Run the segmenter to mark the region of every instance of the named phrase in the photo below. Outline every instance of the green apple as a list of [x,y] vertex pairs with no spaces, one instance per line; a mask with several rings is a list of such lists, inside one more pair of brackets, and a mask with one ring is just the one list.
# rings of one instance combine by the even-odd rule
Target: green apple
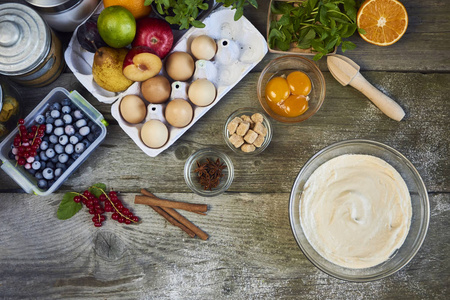
[[136,32],[136,21],[134,17],[130,11],[125,8],[121,6],[111,6],[106,8],[101,12],[97,22],[98,31],[103,40],[111,47],[116,48],[121,48],[126,46],[130,44],[133,40],[135,36]]

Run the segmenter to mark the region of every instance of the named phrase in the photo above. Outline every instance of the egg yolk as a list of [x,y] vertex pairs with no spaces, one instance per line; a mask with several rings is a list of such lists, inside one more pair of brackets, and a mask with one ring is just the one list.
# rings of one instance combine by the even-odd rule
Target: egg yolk
[[308,102],[306,96],[300,95],[291,95],[286,99],[282,105],[282,107],[285,113],[285,116],[290,117],[296,117],[304,113],[308,108]]
[[290,91],[288,83],[286,79],[282,77],[273,77],[267,84],[265,88],[265,92],[266,96],[270,103],[271,102],[278,103],[288,98],[291,92]]
[[311,81],[308,76],[304,73],[299,71],[294,71],[289,74],[286,79],[290,90],[293,95],[302,95],[306,96],[310,93],[311,89]]

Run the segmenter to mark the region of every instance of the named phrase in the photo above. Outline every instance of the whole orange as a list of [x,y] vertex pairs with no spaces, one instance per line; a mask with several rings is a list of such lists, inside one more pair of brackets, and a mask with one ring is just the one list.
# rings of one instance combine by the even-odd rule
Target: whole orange
[[135,18],[136,19],[147,16],[151,13],[151,6],[145,6],[144,3],[145,0],[103,0],[103,3],[105,8],[118,5],[124,7],[130,11]]

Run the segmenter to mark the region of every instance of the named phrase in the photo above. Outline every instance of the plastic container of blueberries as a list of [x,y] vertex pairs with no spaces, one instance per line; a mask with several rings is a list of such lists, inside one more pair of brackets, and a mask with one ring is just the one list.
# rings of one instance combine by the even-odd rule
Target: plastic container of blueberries
[[103,115],[76,91],[70,92],[63,88],[57,87],[50,92],[33,110],[31,113],[24,118],[26,127],[28,128],[36,123],[35,118],[37,115],[45,113],[49,106],[56,102],[60,102],[64,99],[68,98],[86,117],[100,127],[98,135],[94,141],[67,169],[52,185],[45,190],[41,189],[37,186],[37,180],[22,167],[16,165],[16,161],[9,158],[8,154],[11,149],[11,145],[13,144],[14,138],[18,132],[18,128],[15,128],[0,144],[0,158],[2,162],[1,169],[7,174],[27,193],[33,193],[37,195],[44,196],[51,194],[59,188],[62,184],[88,157],[99,145],[104,139],[106,135],[106,128]]

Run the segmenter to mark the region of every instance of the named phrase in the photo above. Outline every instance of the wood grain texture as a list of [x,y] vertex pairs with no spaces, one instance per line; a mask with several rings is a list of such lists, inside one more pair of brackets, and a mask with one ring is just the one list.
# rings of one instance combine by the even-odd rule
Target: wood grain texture
[[[232,112],[241,107],[259,107],[256,91],[257,77],[268,62],[279,55],[269,54],[213,108],[166,151],[154,158],[145,155],[121,129],[111,115],[110,105],[98,102],[78,81],[69,69],[51,85],[37,89],[22,87],[20,91],[25,101],[24,114],[29,113],[55,86],[78,91],[103,114],[110,124],[105,140],[57,192],[45,198],[26,194],[0,169],[0,299],[358,299],[447,299],[450,292],[450,237],[448,230],[450,223],[450,100],[450,44],[448,37],[450,6],[444,1],[415,1],[403,1],[409,15],[409,29],[399,42],[389,47],[380,47],[365,43],[358,35],[351,38],[358,48],[344,53],[361,66],[361,72],[367,80],[397,101],[408,113],[402,122],[391,121],[354,88],[340,86],[329,73],[324,59],[317,62],[326,79],[326,98],[322,107],[314,117],[302,124],[288,125],[273,121],[274,133],[272,142],[262,154],[254,157],[239,156],[227,148],[221,133],[226,119]],[[310,263],[297,246],[289,225],[288,202],[292,185],[300,169],[311,156],[332,143],[355,138],[375,140],[393,147],[409,159],[423,178],[429,194],[431,216],[429,230],[423,246],[408,265],[390,277],[370,283],[352,283],[335,279],[320,271]],[[110,188],[121,192],[123,203],[143,220],[139,225],[123,225],[108,219],[100,229],[93,226],[90,215],[84,209],[69,220],[61,221],[56,218],[56,211],[64,193],[68,191],[82,191],[95,182],[103,182]],[[230,154],[235,167],[235,178],[229,190],[220,196],[209,198],[200,197],[190,191],[183,178],[184,163],[190,154],[199,149],[212,146]],[[183,215],[207,233],[209,240],[193,239],[145,205],[134,205],[134,198],[142,188],[146,188],[161,198],[207,204],[209,208],[206,216],[182,211]],[[245,8],[246,17],[265,35],[268,1],[258,1],[259,9]],[[56,32],[66,46],[71,34]]]
[[[34,298],[57,299],[66,298],[89,299],[294,299],[302,298],[319,299],[387,299],[399,297],[403,299],[444,299],[449,292],[449,257],[450,245],[448,237],[445,233],[450,223],[450,208],[448,204],[448,194],[431,194],[431,224],[426,240],[416,257],[402,270],[386,279],[364,284],[350,283],[335,279],[321,272],[306,259],[297,245],[291,233],[288,216],[288,193],[265,194],[253,193],[229,193],[209,199],[210,210],[207,216],[186,213],[189,219],[209,233],[210,237],[207,242],[187,237],[185,233],[170,224],[148,207],[133,204],[134,193],[121,194],[124,204],[143,219],[142,224],[126,226],[108,220],[102,228],[94,228],[87,212],[83,210],[69,220],[61,221],[56,219],[56,209],[62,195],[58,193],[45,198],[34,196],[24,197],[18,194],[9,194],[0,203],[0,295],[5,298]],[[194,202],[198,200],[193,194],[175,193],[157,195],[170,199]]]

